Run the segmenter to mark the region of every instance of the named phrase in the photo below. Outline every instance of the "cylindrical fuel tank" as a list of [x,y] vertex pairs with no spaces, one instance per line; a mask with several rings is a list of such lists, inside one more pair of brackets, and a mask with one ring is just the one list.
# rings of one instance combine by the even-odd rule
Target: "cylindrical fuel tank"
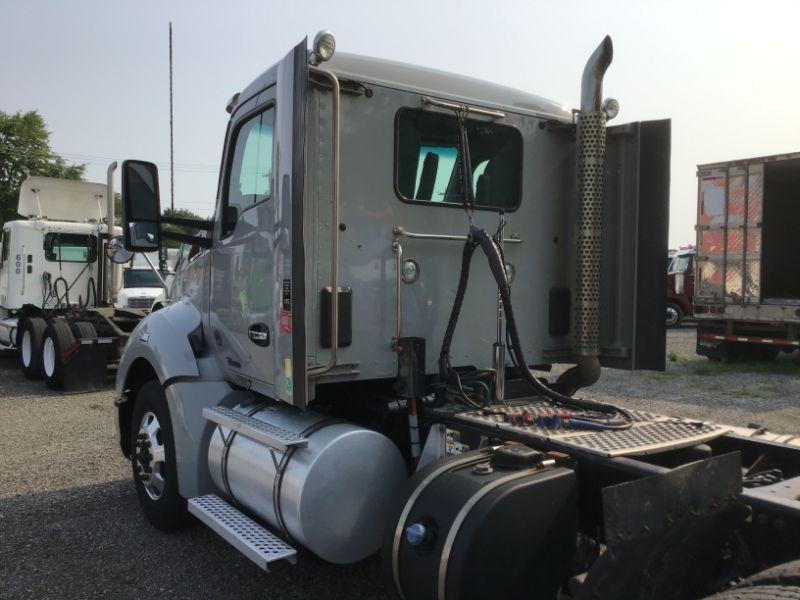
[[217,428],[210,442],[208,459],[211,477],[219,489],[280,531],[285,527],[291,537],[323,559],[333,563],[343,564],[357,562],[374,553],[380,547],[387,505],[407,478],[406,465],[397,447],[388,438],[377,432],[311,412],[302,412],[288,405],[264,404],[234,409],[264,422],[300,434],[308,439],[308,447],[291,449],[284,453],[224,428]]

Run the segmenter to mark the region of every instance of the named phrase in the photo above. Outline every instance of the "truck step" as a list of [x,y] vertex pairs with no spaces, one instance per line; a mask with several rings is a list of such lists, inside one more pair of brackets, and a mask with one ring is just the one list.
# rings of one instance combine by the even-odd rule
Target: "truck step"
[[188,510],[217,534],[264,570],[268,571],[269,563],[285,559],[294,564],[296,563],[297,551],[282,540],[214,494],[188,499]]
[[291,446],[304,448],[309,444],[307,439],[295,433],[248,416],[226,407],[208,407],[203,409],[203,417],[208,420],[239,433],[253,440],[258,441],[280,451],[284,452]]

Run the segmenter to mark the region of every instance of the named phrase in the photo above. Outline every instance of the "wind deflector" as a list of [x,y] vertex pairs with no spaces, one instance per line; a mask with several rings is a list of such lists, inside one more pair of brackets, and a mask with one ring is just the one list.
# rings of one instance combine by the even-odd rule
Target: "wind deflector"
[[601,361],[604,366],[627,369],[664,370],[666,354],[666,326],[665,322],[666,274],[664,263],[668,245],[670,154],[671,124],[669,120],[661,120],[626,124],[608,128],[605,174],[605,202],[603,214],[603,247],[601,271]]
[[281,150],[276,179],[275,209],[275,268],[276,280],[272,283],[281,290],[280,299],[275,309],[274,353],[274,381],[275,397],[304,409],[307,399],[305,296],[305,257],[303,233],[303,209],[305,168],[304,153],[308,83],[308,61],[307,39],[303,39],[278,65],[277,72],[276,115],[275,134]]

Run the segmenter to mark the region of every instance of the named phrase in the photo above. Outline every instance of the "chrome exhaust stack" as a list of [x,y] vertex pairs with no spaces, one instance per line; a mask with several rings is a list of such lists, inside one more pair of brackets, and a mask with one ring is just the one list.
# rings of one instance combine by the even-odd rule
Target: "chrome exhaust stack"
[[613,58],[613,43],[607,35],[587,61],[582,77],[580,111],[577,116],[576,172],[577,176],[576,186],[578,209],[576,239],[576,280],[574,296],[574,318],[573,351],[577,358],[577,365],[563,374],[558,381],[571,393],[596,381],[600,374],[600,280],[602,249],[603,196],[604,164],[606,145],[606,114],[602,106],[602,87],[604,75]]

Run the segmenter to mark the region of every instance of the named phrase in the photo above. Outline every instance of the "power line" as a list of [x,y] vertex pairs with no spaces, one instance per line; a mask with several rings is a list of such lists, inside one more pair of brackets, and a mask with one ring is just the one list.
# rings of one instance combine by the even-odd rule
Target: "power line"
[[[53,151],[57,154],[66,159],[86,161],[95,164],[104,164],[100,161],[111,162],[118,159],[118,157],[105,156],[101,155],[95,155],[67,152]],[[187,168],[201,170],[206,169],[215,172],[219,169],[217,165],[193,163],[174,163],[176,167],[183,168]],[[163,161],[154,161],[155,164],[164,165],[170,164],[165,160]]]

